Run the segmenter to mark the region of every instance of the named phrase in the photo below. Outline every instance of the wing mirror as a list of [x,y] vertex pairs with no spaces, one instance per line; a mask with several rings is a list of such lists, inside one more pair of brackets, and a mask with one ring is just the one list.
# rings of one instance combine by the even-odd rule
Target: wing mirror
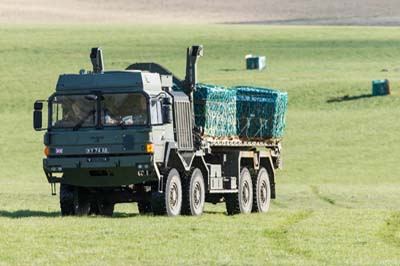
[[171,98],[168,97],[164,97],[162,101],[162,107],[163,123],[168,124],[172,123],[172,105]]
[[34,103],[33,121],[33,126],[36,131],[39,131],[45,129],[43,128],[42,127],[42,118],[43,102],[48,102],[45,100],[39,100]]

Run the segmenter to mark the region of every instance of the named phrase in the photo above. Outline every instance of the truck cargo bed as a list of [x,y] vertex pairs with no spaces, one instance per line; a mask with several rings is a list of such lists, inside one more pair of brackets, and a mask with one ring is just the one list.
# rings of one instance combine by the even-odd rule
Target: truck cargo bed
[[237,138],[229,137],[231,138],[203,136],[203,141],[211,146],[218,147],[216,146],[223,147],[221,146],[238,147],[276,147],[280,145],[281,141],[281,139],[257,139],[241,138],[235,137]]

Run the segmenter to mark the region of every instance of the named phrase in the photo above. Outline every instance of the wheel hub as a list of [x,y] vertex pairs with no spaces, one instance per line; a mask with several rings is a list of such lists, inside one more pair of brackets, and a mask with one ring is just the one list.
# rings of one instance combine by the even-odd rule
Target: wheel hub
[[244,181],[242,194],[243,200],[243,201],[246,205],[249,201],[249,196],[250,194],[249,185],[246,181],[245,183]]
[[263,201],[263,203],[267,201],[267,184],[264,182],[263,181],[260,187],[260,197],[262,203]]
[[195,206],[197,209],[200,205],[201,201],[201,187],[199,183],[197,181],[194,187],[193,196],[194,207]]
[[173,183],[170,188],[169,202],[171,207],[173,208],[177,206],[178,200],[178,189],[177,184]]

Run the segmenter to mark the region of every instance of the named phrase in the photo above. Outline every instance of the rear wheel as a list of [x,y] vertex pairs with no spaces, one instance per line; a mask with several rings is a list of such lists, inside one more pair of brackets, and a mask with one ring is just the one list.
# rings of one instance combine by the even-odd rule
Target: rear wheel
[[197,168],[192,171],[190,176],[184,181],[183,192],[182,213],[188,215],[198,216],[202,214],[204,209],[205,199],[205,186],[203,177],[202,173],[200,169]]
[[167,214],[167,216],[176,216],[180,214],[182,205],[182,188],[180,176],[178,171],[174,168],[169,171],[165,187],[164,193],[153,193],[151,206],[154,214],[158,215],[162,215]]
[[137,202],[137,204],[138,210],[140,214],[148,214],[152,212],[152,210],[151,203],[146,201],[141,201]]
[[271,191],[268,173],[266,169],[262,167],[259,171],[257,176],[253,183],[253,193],[254,197],[253,204],[253,211],[256,212],[267,212],[269,209],[271,197]]
[[99,215],[99,210],[98,203],[94,201],[92,201],[90,207],[89,215]]
[[114,209],[114,203],[106,202],[102,202],[98,203],[98,213],[103,216],[106,216],[111,217],[113,215]]
[[249,171],[245,166],[241,171],[240,175],[239,184],[239,189],[238,193],[232,194],[228,194],[225,199],[226,201],[226,207],[228,215],[238,214],[239,213],[244,213],[246,214],[252,212],[253,198],[253,188],[251,176]]

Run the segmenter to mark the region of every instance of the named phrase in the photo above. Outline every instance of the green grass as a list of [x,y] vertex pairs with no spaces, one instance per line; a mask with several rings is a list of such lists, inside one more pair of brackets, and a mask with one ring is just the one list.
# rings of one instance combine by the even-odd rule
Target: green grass
[[[0,265],[295,265],[400,265],[400,133],[400,28],[208,26],[131,26],[89,26],[0,26],[0,117],[1,125],[0,152]],[[207,205],[205,214],[200,218],[186,217],[177,218],[138,216],[135,204],[118,204],[113,218],[90,217],[60,218],[57,197],[52,197],[41,167],[43,153],[42,134],[32,131],[32,107],[34,100],[46,98],[53,90],[59,73],[77,73],[82,68],[90,69],[89,53],[91,47],[99,45],[103,47],[106,69],[121,69],[137,61],[156,61],[183,76],[185,64],[185,47],[200,42],[206,49],[199,63],[199,77],[201,82],[230,86],[244,84],[282,89],[289,93],[289,108],[284,139],[284,170],[277,173],[277,197],[268,214],[225,216],[223,205]],[[371,93],[371,79],[390,78],[394,95],[382,97],[361,97]],[[267,55],[268,71],[244,71],[244,55],[250,53]],[[328,102],[346,96],[355,96],[354,100]]]

